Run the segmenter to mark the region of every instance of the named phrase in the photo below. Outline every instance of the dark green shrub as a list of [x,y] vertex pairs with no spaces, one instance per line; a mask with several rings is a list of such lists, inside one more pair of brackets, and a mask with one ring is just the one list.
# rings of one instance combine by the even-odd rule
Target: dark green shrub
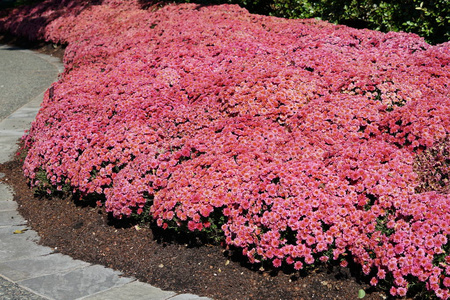
[[271,14],[276,16],[288,18],[318,18],[335,23],[343,24],[359,28],[366,28],[383,31],[403,31],[415,33],[423,37],[430,43],[440,43],[448,41],[450,36],[450,3],[446,0],[435,0],[429,1],[413,0],[397,1],[389,0],[385,1],[379,0],[360,1],[356,0],[320,0],[316,1],[308,0],[274,0],[271,6]]
[[402,31],[415,33],[425,38],[428,43],[435,44],[448,41],[450,37],[450,5],[448,0],[433,0],[429,1],[415,0],[370,0],[366,1],[356,0],[186,0],[181,2],[192,2],[204,4],[234,3],[246,8],[252,13],[265,14],[287,18],[317,18],[331,22],[358,28],[367,28],[384,32],[391,31]]

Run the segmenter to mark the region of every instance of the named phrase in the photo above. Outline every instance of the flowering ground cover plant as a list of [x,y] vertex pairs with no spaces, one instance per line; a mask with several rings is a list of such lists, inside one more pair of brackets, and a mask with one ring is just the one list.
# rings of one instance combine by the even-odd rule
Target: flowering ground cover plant
[[287,263],[299,270],[320,262],[338,262],[344,266],[351,260],[360,264],[374,286],[383,283],[393,296],[404,296],[409,291],[426,291],[439,298],[448,299],[450,294],[450,198],[449,194],[450,74],[450,44],[429,45],[416,35],[359,30],[315,20],[291,20],[250,14],[236,5],[202,6],[193,4],[169,5],[156,9],[142,10],[138,3],[131,1],[105,1],[100,5],[89,5],[84,1],[65,1],[75,10],[65,10],[54,1],[45,1],[33,10],[45,9],[41,30],[30,33],[27,27],[17,26],[18,15],[26,19],[33,15],[28,9],[17,10],[14,18],[3,18],[0,25],[17,33],[68,45],[64,56],[65,72],[47,92],[40,112],[24,139],[28,152],[24,165],[25,174],[33,185],[47,191],[67,190],[98,199],[98,204],[118,218],[130,217],[151,218],[161,227],[206,232],[223,239],[226,245],[239,247],[251,262],[270,262],[275,268]]

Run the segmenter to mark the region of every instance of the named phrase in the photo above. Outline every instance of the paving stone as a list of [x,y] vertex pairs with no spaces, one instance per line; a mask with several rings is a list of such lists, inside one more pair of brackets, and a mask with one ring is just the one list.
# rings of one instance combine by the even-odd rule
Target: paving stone
[[39,238],[36,232],[29,230],[21,234],[14,234],[14,231],[23,229],[27,228],[24,223],[24,226],[16,226],[0,227],[0,262],[6,262],[10,261],[30,258],[39,256],[49,254],[53,252],[51,248],[41,246],[34,243],[33,241],[37,241]]
[[62,273],[47,275],[21,281],[18,282],[18,284],[31,290],[36,292],[41,295],[54,299],[61,300],[73,300],[109,289],[113,287],[122,285],[130,282],[134,279],[120,277],[120,273],[98,265],[94,265],[85,268],[79,269],[66,273]]
[[170,298],[176,295],[176,292],[165,291],[147,284],[136,281],[129,283],[124,285],[120,287],[114,288],[101,293],[82,298],[84,300],[108,300],[112,299],[117,300],[127,300],[131,299],[136,300],[165,300]]
[[18,147],[17,142],[19,138],[23,136],[23,133],[15,132],[9,132],[1,131],[0,134],[0,163],[4,163],[11,160],[12,159],[14,154],[18,149]]
[[15,210],[7,210],[3,211],[0,211],[0,227],[3,226],[11,226],[24,224],[27,221]]
[[27,118],[22,118],[16,117],[18,118],[8,118],[4,120],[0,123],[0,131],[11,131],[11,129],[15,132],[19,133],[22,132],[22,134],[30,127],[32,120],[33,119]]
[[0,274],[13,281],[19,281],[28,279],[57,273],[68,272],[73,270],[90,266],[90,264],[79,260],[75,260],[68,256],[57,253],[46,255],[31,258],[5,262],[0,264]]
[[13,192],[12,188],[8,185],[3,183],[0,183],[0,202],[11,202],[13,198]]
[[198,295],[188,294],[180,294],[168,299],[171,300],[207,300],[211,298],[196,296]]
[[[25,105],[6,118],[7,119],[11,120],[11,119],[15,120],[16,119],[26,119],[31,121],[34,120],[40,107],[39,102],[38,102],[33,105],[30,103]],[[42,96],[43,95],[39,96],[42,100]]]
[[0,212],[3,211],[7,211],[16,210],[18,206],[16,202],[11,200],[9,201],[1,201],[0,199]]
[[[16,144],[20,141],[17,140],[22,137],[25,130],[21,129],[11,128],[5,128],[7,129],[0,130],[0,143],[6,145],[12,144]],[[5,120],[0,123],[0,124],[4,124]],[[14,153],[9,153],[12,154]]]

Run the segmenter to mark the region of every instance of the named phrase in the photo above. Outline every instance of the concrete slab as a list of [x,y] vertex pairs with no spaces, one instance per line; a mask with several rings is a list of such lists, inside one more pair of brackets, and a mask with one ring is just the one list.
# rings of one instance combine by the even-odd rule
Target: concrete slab
[[3,211],[7,211],[16,210],[18,206],[17,203],[11,200],[12,201],[0,201],[0,212]]
[[12,201],[13,197],[13,192],[12,188],[8,185],[3,183],[0,183],[0,202],[5,201]]
[[24,226],[9,226],[0,228],[0,263],[5,262],[18,260],[31,258],[49,254],[53,252],[51,248],[41,246],[34,243],[33,241],[37,241],[39,238],[36,232],[29,230],[21,234],[14,234],[14,230],[21,230],[28,227]]
[[90,266],[90,264],[79,260],[75,260],[68,256],[57,253],[41,256],[33,258],[11,261],[0,263],[0,274],[13,281],[20,281],[42,276],[51,275],[51,274],[67,272],[81,268],[84,268]]
[[16,282],[21,286],[51,299],[66,300],[72,300],[110,289],[117,286],[121,286],[132,281],[133,279],[121,277],[119,272],[98,265],[94,265],[85,268],[79,269],[66,273],[60,273],[43,276]]
[[26,220],[15,210],[7,210],[5,211],[0,211],[0,227],[6,226],[10,226],[19,225],[26,223]]
[[31,123],[34,120],[31,118],[22,118],[16,117],[14,118],[7,118],[0,123],[0,131],[11,131],[16,132],[16,131],[24,133],[23,132],[30,127]]
[[[5,145],[16,144],[18,143],[20,138],[24,135],[25,131],[24,129],[20,128],[10,128],[6,130],[0,130],[1,135],[0,138],[0,142]],[[14,153],[9,153],[12,154]]]
[[31,121],[33,121],[35,118],[39,109],[40,105],[38,105],[38,107],[25,106],[15,112],[6,119],[14,119],[12,120],[19,119],[27,119]]
[[176,295],[176,292],[165,291],[147,284],[136,281],[129,283],[124,285],[120,287],[113,288],[104,292],[82,298],[84,300],[108,300],[112,299],[117,300],[127,300],[131,299],[136,300],[165,300],[170,298]]
[[35,112],[39,111],[40,108],[42,103],[44,93],[42,93],[38,95],[33,99],[29,102],[24,105],[18,110],[14,111],[9,117],[16,115],[16,114],[21,112],[24,109],[32,111],[31,110],[33,109],[37,111]]
[[190,294],[180,294],[168,299],[171,300],[207,300],[211,298],[201,297],[196,295]]
[[[43,91],[42,93],[38,94],[35,98],[18,109],[14,111],[7,117],[4,119],[16,119],[20,118],[24,119],[28,119],[30,122],[34,120],[41,106],[42,100],[44,96],[44,95]],[[28,129],[28,126],[26,126],[25,129]]]
[[[0,228],[0,239],[5,240],[5,242],[13,243],[14,241],[11,239],[18,240],[22,240],[20,239],[27,240],[31,240],[35,242],[39,241],[39,235],[34,231],[29,228],[26,221],[23,222],[23,223],[19,225],[9,226],[4,226]],[[14,234],[14,231],[18,230],[22,230],[23,229],[27,229],[23,232],[26,232],[26,234]]]
[[18,149],[19,148],[17,143],[19,138],[23,137],[23,133],[19,134],[18,133],[14,134],[9,133],[1,132],[0,137],[0,163],[4,163],[11,160]]

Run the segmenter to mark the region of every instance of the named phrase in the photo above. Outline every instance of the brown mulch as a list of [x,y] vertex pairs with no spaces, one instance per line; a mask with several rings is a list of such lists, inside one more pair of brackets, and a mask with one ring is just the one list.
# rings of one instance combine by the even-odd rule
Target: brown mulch
[[[20,161],[16,160],[0,165],[0,172],[7,174],[0,181],[10,184],[15,190],[14,200],[19,204],[19,211],[41,238],[40,244],[51,247],[57,252],[95,264],[100,264],[121,271],[126,276],[131,276],[165,290],[170,290],[182,293],[191,293],[216,299],[340,299],[357,299],[359,289],[365,289],[367,293],[364,299],[371,300],[386,299],[385,294],[372,289],[362,278],[358,267],[346,268],[321,266],[309,272],[296,272],[292,270],[263,268],[259,265],[249,265],[237,250],[229,249],[203,242],[195,237],[183,236],[151,226],[136,227],[135,224],[114,220],[102,209],[88,203],[77,201],[70,196],[48,197],[36,196],[23,176]],[[0,43],[10,43],[62,58],[64,52],[64,48],[44,43],[32,43],[12,37],[0,36]]]

